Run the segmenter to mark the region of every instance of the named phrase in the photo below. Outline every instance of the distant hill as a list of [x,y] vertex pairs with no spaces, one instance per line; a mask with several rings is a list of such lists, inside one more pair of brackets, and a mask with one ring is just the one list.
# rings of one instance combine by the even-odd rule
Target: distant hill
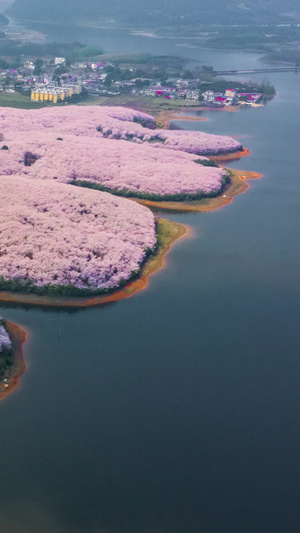
[[10,10],[16,17],[40,20],[74,21],[91,19],[100,21],[113,20],[118,23],[151,27],[185,26],[214,23],[221,23],[226,24],[235,23],[260,22],[264,20],[274,21],[280,17],[296,13],[300,15],[299,0],[246,0],[242,2],[231,0],[83,0],[53,0],[47,3],[40,0],[16,0]]

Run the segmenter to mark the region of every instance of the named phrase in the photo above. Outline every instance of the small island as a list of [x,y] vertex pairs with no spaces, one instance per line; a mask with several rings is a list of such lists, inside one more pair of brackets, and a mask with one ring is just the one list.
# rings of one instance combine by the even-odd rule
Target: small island
[[25,371],[26,366],[23,357],[22,346],[26,339],[26,332],[19,326],[0,317],[0,400],[4,399],[9,394],[18,386],[19,378]]

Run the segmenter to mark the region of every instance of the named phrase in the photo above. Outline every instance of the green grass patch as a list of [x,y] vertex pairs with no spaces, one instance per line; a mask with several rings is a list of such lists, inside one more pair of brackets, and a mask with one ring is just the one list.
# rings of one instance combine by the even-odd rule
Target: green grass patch
[[8,107],[26,109],[36,109],[44,107],[48,105],[41,102],[35,102],[31,101],[29,96],[21,93],[17,91],[13,93],[8,93],[4,91],[0,91],[0,107]]
[[118,106],[123,106],[128,107],[154,115],[155,115],[162,111],[172,111],[179,110],[182,108],[197,108],[202,104],[198,101],[174,100],[170,100],[163,98],[146,96],[142,95],[122,94],[116,95],[90,96],[83,102],[79,105],[95,105]]
[[219,166],[215,161],[211,160],[207,159],[209,160],[195,159],[194,162],[203,166],[211,167],[215,167],[218,168]]

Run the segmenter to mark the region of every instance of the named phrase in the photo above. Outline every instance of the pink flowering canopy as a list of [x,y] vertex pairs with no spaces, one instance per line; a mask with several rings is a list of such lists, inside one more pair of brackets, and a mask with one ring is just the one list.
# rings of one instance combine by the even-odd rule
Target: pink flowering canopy
[[[26,111],[16,109],[0,108],[0,217],[0,289],[25,290],[40,292],[58,290],[65,294],[106,292],[121,286],[139,272],[143,262],[156,246],[155,219],[150,210],[136,203],[107,193],[71,187],[70,183],[94,186],[122,195],[155,195],[162,198],[184,195],[189,196],[220,194],[226,176],[225,170],[195,163],[195,154],[224,153],[240,149],[241,145],[234,139],[194,132],[160,130],[156,128],[155,119],[149,115],[128,109],[90,106],[65,106]],[[1,340],[5,333],[1,330]]]
[[[135,194],[149,194],[161,196],[182,194],[195,195],[200,193],[204,195],[217,194],[221,190],[226,173],[223,169],[203,166],[194,162],[196,156],[184,152],[172,150],[165,148],[158,150],[147,144],[137,144],[119,140],[65,134],[59,138],[59,134],[51,129],[48,133],[43,130],[38,135],[36,131],[29,133],[22,131],[5,131],[5,139],[4,143],[9,149],[0,151],[0,175],[23,175],[28,178],[45,180],[54,179],[63,183],[68,183],[73,180],[82,181],[102,186],[111,191],[130,191]],[[31,165],[25,165],[26,154],[32,154],[36,158],[30,161]]]
[[23,110],[7,108],[0,108],[0,119],[3,133],[14,132],[31,132],[35,130],[41,133],[44,131],[49,132],[53,131],[59,136],[70,134],[82,137],[91,137],[119,139],[141,143],[149,143],[156,148],[166,148],[201,155],[212,155],[229,153],[240,150],[242,146],[238,141],[230,137],[209,134],[197,131],[169,130],[157,129],[154,117],[134,110],[120,107],[86,106],[64,106],[62,107],[50,107],[34,110]]
[[148,252],[156,247],[156,237],[154,216],[150,210],[134,202],[105,193],[84,189],[78,189],[65,184],[39,180],[30,180],[23,177],[2,177],[0,181],[0,285],[18,289],[25,284],[27,288],[43,288],[51,286],[67,287],[71,286],[81,290],[100,291],[116,288],[138,271]]

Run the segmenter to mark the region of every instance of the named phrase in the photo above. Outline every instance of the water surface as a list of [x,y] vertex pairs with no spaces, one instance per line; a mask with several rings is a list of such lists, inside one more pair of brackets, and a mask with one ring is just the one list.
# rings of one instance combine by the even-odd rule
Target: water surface
[[[195,239],[180,242],[168,255],[168,267],[153,276],[148,290],[115,304],[73,312],[1,305],[0,314],[27,327],[31,334],[24,350],[28,367],[17,392],[0,404],[0,464],[2,491],[0,510],[0,530],[5,533],[59,532],[106,533],[255,533],[299,531],[300,443],[299,263],[300,257],[299,234],[300,191],[298,138],[300,111],[296,100],[299,96],[299,74],[267,75],[277,86],[278,96],[265,107],[234,113],[219,112],[207,113],[208,122],[185,122],[184,127],[222,134],[243,136],[243,143],[253,153],[232,166],[264,173],[264,179],[252,181],[248,192],[234,199],[232,204],[213,213],[168,214],[168,218],[194,226]],[[230,68],[253,66],[257,60],[255,54],[202,52],[205,63]],[[141,51],[174,52],[174,42],[159,48],[158,41],[139,37]],[[126,38],[111,43],[111,49],[122,44],[127,52]]]

